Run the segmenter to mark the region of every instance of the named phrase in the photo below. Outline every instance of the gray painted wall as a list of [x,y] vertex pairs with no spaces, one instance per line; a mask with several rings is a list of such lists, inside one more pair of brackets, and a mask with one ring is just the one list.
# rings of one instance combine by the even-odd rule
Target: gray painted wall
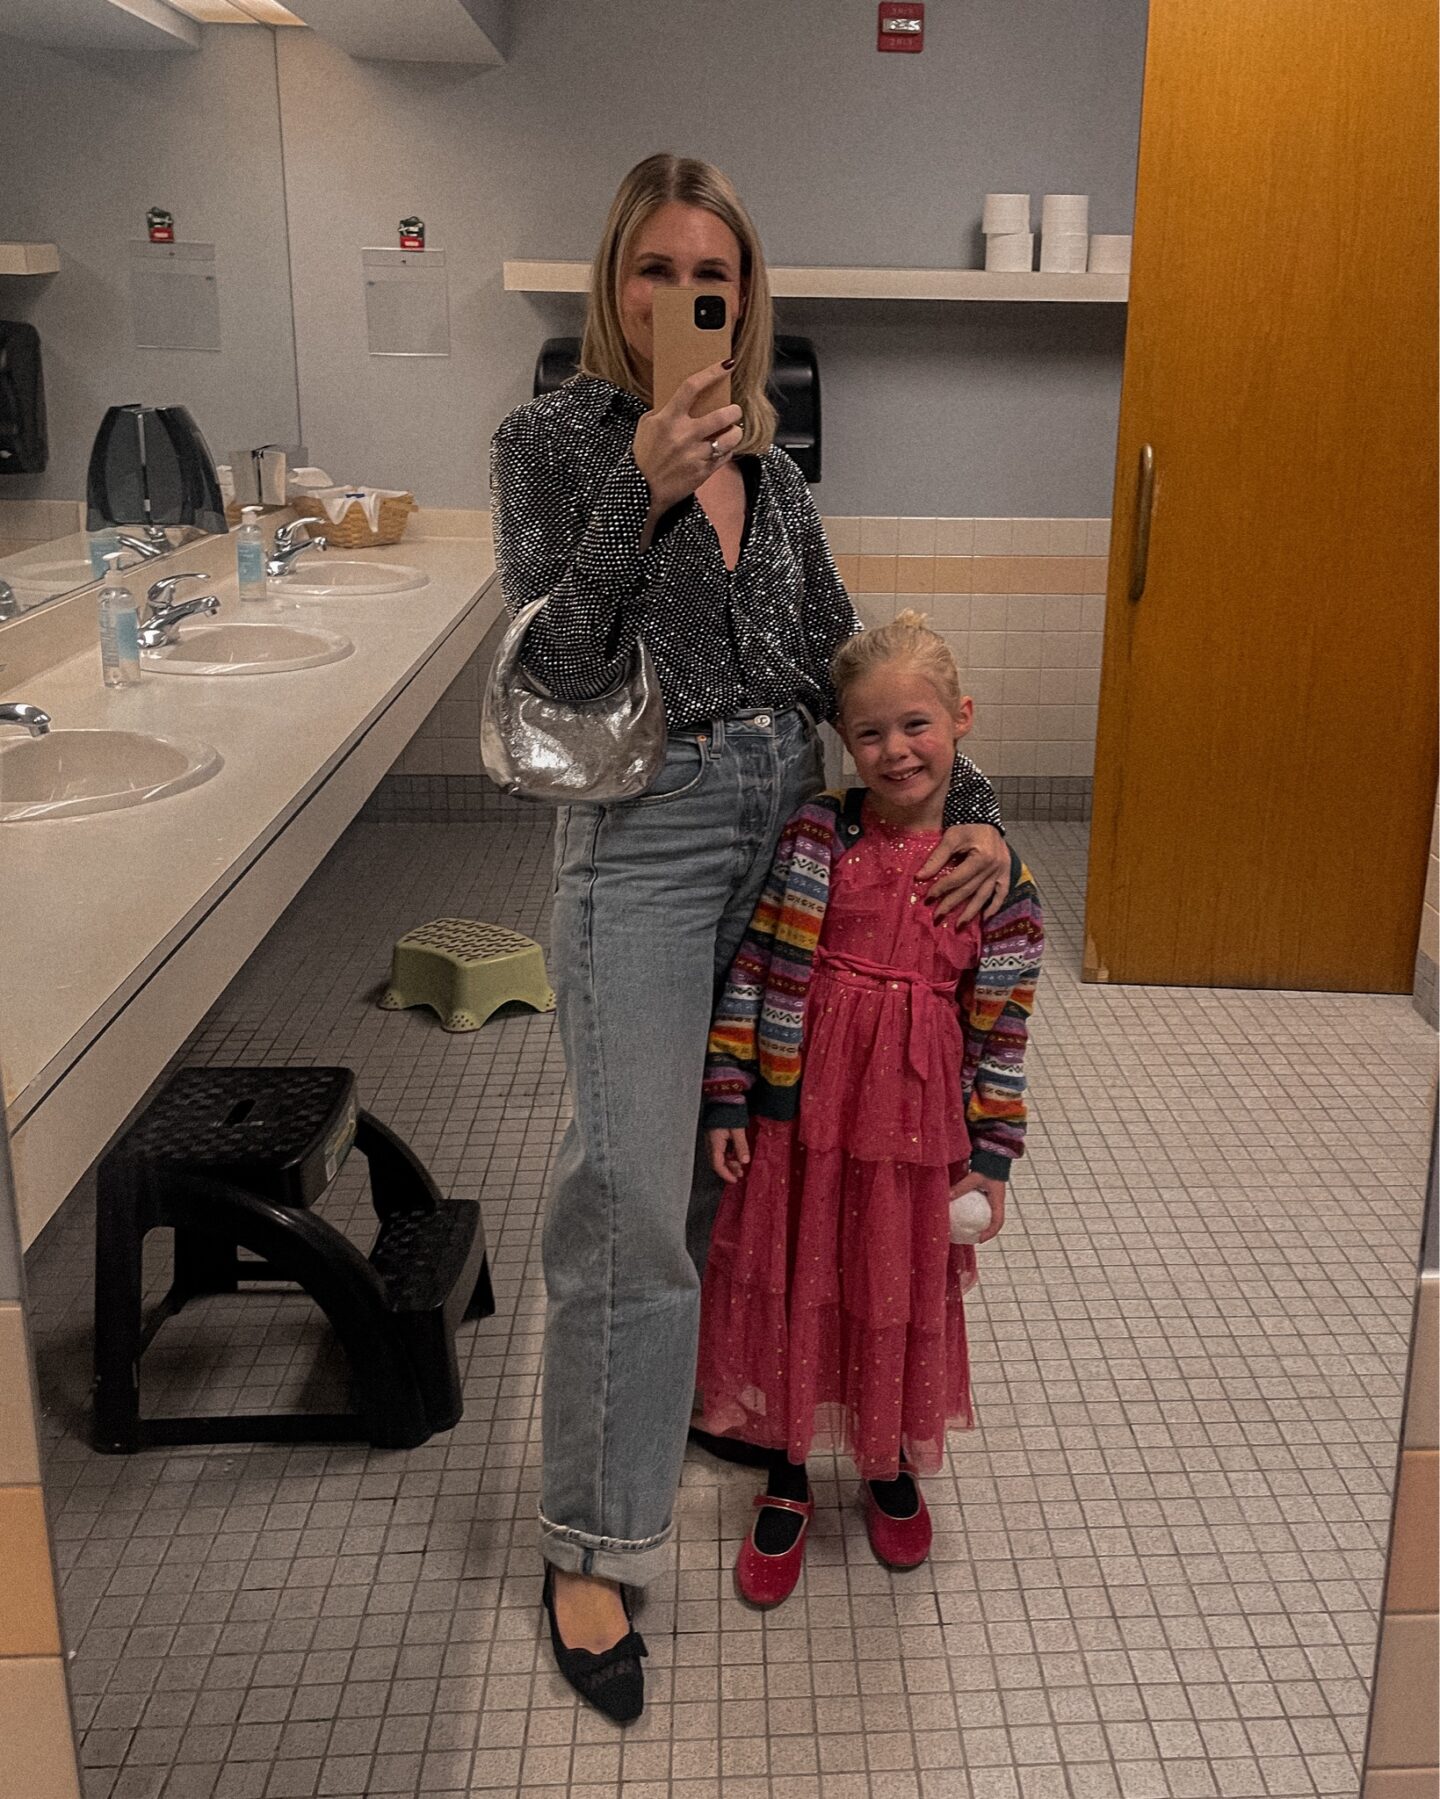
[[[62,270],[49,277],[0,278],[0,316],[32,321],[41,335],[51,452],[45,475],[0,477],[0,499],[80,497],[92,438],[107,405],[135,401],[189,406],[220,461],[232,447],[299,438],[273,34],[264,29],[208,29],[201,54],[71,56],[0,36],[0,238],[59,242]],[[180,240],[215,242],[220,280],[221,352],[169,352],[134,348],[127,267],[128,242],[145,236],[145,212],[155,204],[173,211]]]
[[[579,330],[578,301],[503,293],[500,264],[508,257],[588,258],[617,180],[638,157],[664,147],[711,157],[737,180],[775,262],[956,266],[979,263],[978,217],[986,189],[1030,189],[1038,199],[1048,189],[1091,192],[1095,230],[1130,228],[1146,0],[931,0],[923,56],[877,55],[873,0],[530,0],[514,9],[508,65],[481,73],[355,62],[307,33],[282,34],[279,49],[304,431],[313,454],[339,477],[412,484],[423,501],[462,506],[483,500],[487,439],[503,412],[527,396],[535,353],[545,335]],[[782,307],[782,326],[814,336],[820,353],[825,404],[825,474],[816,496],[827,513],[1094,515],[1108,513],[1123,337],[1123,308],[806,303]],[[452,358],[440,363],[366,361],[357,247],[392,242],[395,220],[415,210],[451,259]]]
[[[0,38],[0,235],[59,240],[65,265],[55,278],[0,281],[0,315],[30,317],[43,333],[54,452],[46,477],[0,481],[0,497],[79,494],[90,439],[105,404],[137,398],[190,404],[219,457],[235,443],[301,438],[335,477],[409,486],[431,506],[485,504],[488,440],[500,417],[528,395],[534,358],[544,336],[579,331],[578,300],[503,293],[500,266],[507,257],[588,258],[618,178],[639,157],[663,146],[713,158],[738,181],[775,262],[960,266],[979,263],[978,217],[986,189],[1067,190],[1089,191],[1095,230],[1129,228],[1147,0],[931,0],[922,57],[877,55],[874,0],[529,0],[513,9],[509,63],[494,70],[357,62],[309,32],[207,27],[200,55],[74,59]],[[827,513],[1089,516],[1108,512],[1124,327],[1123,308],[822,302],[782,303],[780,325],[816,339],[825,389],[825,474],[816,496]],[[222,257],[224,353],[217,357],[130,348],[124,246],[155,202],[176,211],[181,237],[216,240]],[[449,259],[452,356],[435,362],[368,357],[358,250],[395,241],[396,220],[418,210]]]

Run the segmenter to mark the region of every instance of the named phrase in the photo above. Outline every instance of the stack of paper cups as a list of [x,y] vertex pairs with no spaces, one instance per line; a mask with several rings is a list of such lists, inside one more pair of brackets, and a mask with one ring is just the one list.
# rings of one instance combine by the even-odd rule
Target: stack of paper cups
[[1047,272],[1081,273],[1086,270],[1089,247],[1088,224],[1088,195],[1046,194],[1042,203],[1041,270]]
[[1131,234],[1092,234],[1089,240],[1089,252],[1088,265],[1090,271],[1098,273],[1129,273],[1131,265]]
[[1030,227],[1030,194],[989,194],[984,198],[983,227],[986,238],[986,270],[1004,272],[1028,272],[1033,268],[1034,240]]
[[992,193],[985,196],[983,212],[983,230],[986,236],[1023,234],[1030,232],[1030,195],[1026,193]]
[[1026,232],[992,234],[987,236],[985,269],[994,272],[1029,272],[1033,269],[1034,251],[1034,234]]

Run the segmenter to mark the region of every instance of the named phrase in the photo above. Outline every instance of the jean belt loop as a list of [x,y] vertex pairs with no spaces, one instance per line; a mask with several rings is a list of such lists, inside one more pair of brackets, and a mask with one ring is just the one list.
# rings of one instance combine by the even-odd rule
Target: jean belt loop
[[718,756],[724,753],[726,734],[726,721],[722,718],[717,718],[709,726],[712,754]]

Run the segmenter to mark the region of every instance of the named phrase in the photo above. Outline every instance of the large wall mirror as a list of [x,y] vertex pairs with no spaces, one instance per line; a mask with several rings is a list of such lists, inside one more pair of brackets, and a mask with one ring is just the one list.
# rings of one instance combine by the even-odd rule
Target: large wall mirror
[[[49,453],[41,472],[0,472],[0,620],[13,618],[96,579],[105,550],[121,550],[136,565],[143,552],[85,521],[86,472],[97,429],[112,406],[183,407],[198,426],[216,463],[226,464],[233,451],[268,444],[299,445],[300,429],[274,35],[262,28],[211,33],[204,53],[67,54],[4,35],[0,14],[0,48],[6,103],[0,110],[0,241],[57,245],[58,273],[0,276],[0,320],[32,327],[39,345]],[[146,219],[153,208],[173,217],[174,245],[151,244]],[[170,543],[194,554],[195,525],[170,530]],[[217,548],[193,564],[218,577],[226,571]],[[143,543],[144,533],[122,525],[125,535]],[[11,373],[23,390],[23,367]]]

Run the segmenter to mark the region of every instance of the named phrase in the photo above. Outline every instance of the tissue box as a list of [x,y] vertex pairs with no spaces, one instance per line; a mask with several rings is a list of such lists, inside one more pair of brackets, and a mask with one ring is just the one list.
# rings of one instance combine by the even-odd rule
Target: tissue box
[[331,548],[356,549],[398,543],[402,537],[411,511],[415,509],[414,495],[404,493],[384,498],[380,503],[376,529],[370,530],[363,505],[353,501],[338,523],[331,520],[325,506],[320,500],[300,494],[293,494],[291,504],[296,515],[314,520],[316,532],[324,535]]

